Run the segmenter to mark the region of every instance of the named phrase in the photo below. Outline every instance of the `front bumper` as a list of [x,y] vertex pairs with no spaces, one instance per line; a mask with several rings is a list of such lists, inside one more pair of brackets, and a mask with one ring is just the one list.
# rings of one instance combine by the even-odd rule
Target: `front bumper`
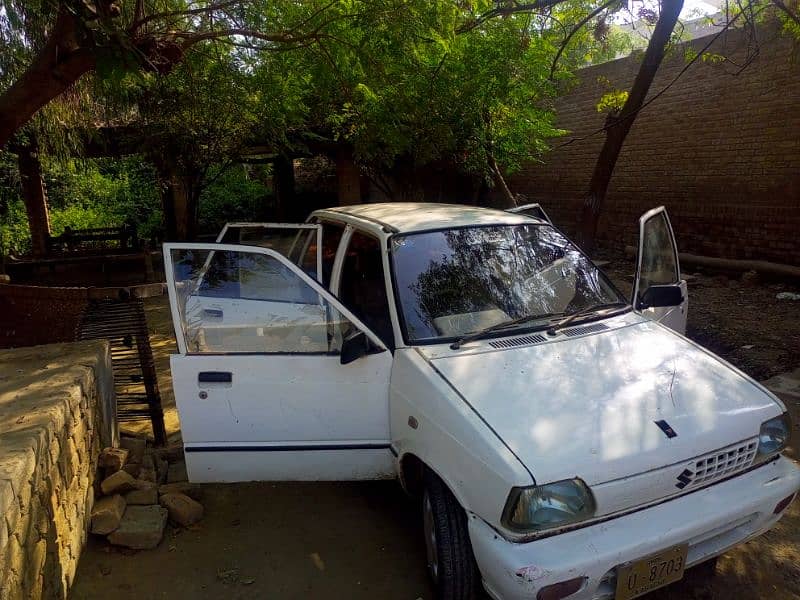
[[609,599],[614,597],[617,565],[642,558],[681,543],[689,543],[687,566],[698,564],[765,532],[780,519],[773,511],[779,502],[800,489],[800,469],[789,459],[781,457],[775,461],[732,479],[651,507],[591,526],[527,543],[512,543],[503,538],[483,520],[473,514],[469,515],[469,529],[473,550],[487,591],[492,597],[503,600],[536,598],[537,591],[545,586],[582,576],[588,578],[585,586],[568,600]]

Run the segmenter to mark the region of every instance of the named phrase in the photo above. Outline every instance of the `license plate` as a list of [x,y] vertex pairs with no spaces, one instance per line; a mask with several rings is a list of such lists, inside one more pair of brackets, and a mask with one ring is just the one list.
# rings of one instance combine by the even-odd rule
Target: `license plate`
[[629,600],[679,580],[683,577],[688,549],[688,545],[685,544],[671,548],[652,556],[618,567],[616,592],[615,600]]

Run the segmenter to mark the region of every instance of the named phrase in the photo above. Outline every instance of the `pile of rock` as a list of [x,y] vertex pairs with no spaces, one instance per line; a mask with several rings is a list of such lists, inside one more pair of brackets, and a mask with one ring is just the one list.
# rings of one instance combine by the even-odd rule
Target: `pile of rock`
[[148,447],[144,438],[123,437],[119,448],[104,448],[100,455],[101,481],[91,516],[90,532],[105,536],[113,544],[134,549],[153,549],[160,543],[168,519],[177,526],[186,527],[199,521],[203,515],[203,506],[197,501],[199,489],[188,483],[182,449],[179,445],[156,449]]

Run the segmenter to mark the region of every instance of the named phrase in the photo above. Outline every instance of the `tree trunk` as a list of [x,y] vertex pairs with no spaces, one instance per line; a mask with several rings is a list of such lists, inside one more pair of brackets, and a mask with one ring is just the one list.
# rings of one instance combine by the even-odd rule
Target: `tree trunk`
[[50,225],[46,194],[41,172],[38,150],[35,145],[18,148],[18,163],[21,181],[22,192],[28,218],[31,237],[31,250],[34,257],[41,257],[48,254],[48,245],[50,234]]
[[84,74],[95,68],[95,57],[92,48],[86,46],[87,42],[91,42],[82,37],[79,19],[62,3],[51,34],[45,44],[21,77],[4,92],[0,95],[0,149],[4,146],[18,129],[30,120],[36,112],[71,86]]
[[590,181],[588,193],[584,199],[579,222],[578,243],[586,253],[590,254],[594,251],[598,224],[603,205],[616,163],[626,138],[646,98],[651,85],[666,52],[667,46],[683,6],[683,0],[662,0],[660,14],[646,50],[643,60],[625,103],[618,115],[609,115],[606,124],[606,137]]
[[179,169],[174,167],[160,168],[162,206],[164,218],[165,235],[167,241],[193,241],[197,235],[199,215],[199,203],[200,187],[195,176],[183,172]]
[[362,203],[361,192],[361,177],[360,170],[353,157],[352,151],[348,148],[340,148],[336,155],[337,180],[338,184],[338,205],[343,206]]
[[508,187],[500,169],[493,155],[489,154],[489,165],[493,175],[495,182],[501,193],[501,202],[498,208],[505,209],[513,208],[517,206],[516,199]]
[[293,208],[295,192],[295,176],[293,159],[283,155],[278,155],[273,164],[273,190],[275,198],[276,208],[275,219],[280,222],[287,220],[288,215]]

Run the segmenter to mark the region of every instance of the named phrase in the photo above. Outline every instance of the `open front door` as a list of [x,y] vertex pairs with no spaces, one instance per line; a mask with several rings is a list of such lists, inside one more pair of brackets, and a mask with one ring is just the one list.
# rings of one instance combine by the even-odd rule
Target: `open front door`
[[171,357],[171,369],[190,479],[197,482],[268,480],[359,480],[393,476],[393,462],[389,449],[388,386],[392,357],[378,337],[300,268],[274,250],[229,244],[165,244],[164,253],[171,308],[179,352]]
[[219,243],[239,244],[270,249],[280,253],[316,280],[321,282],[322,254],[322,227],[316,224],[272,223],[226,223],[215,241]]
[[533,203],[508,209],[505,211],[508,212],[518,214],[522,214],[543,220],[549,223],[553,223],[539,203]]
[[646,317],[658,321],[680,333],[685,335],[688,309],[688,291],[686,281],[681,279],[678,252],[673,230],[666,209],[662,206],[647,212],[639,220],[639,241],[636,273],[633,291],[632,304],[636,310]]

